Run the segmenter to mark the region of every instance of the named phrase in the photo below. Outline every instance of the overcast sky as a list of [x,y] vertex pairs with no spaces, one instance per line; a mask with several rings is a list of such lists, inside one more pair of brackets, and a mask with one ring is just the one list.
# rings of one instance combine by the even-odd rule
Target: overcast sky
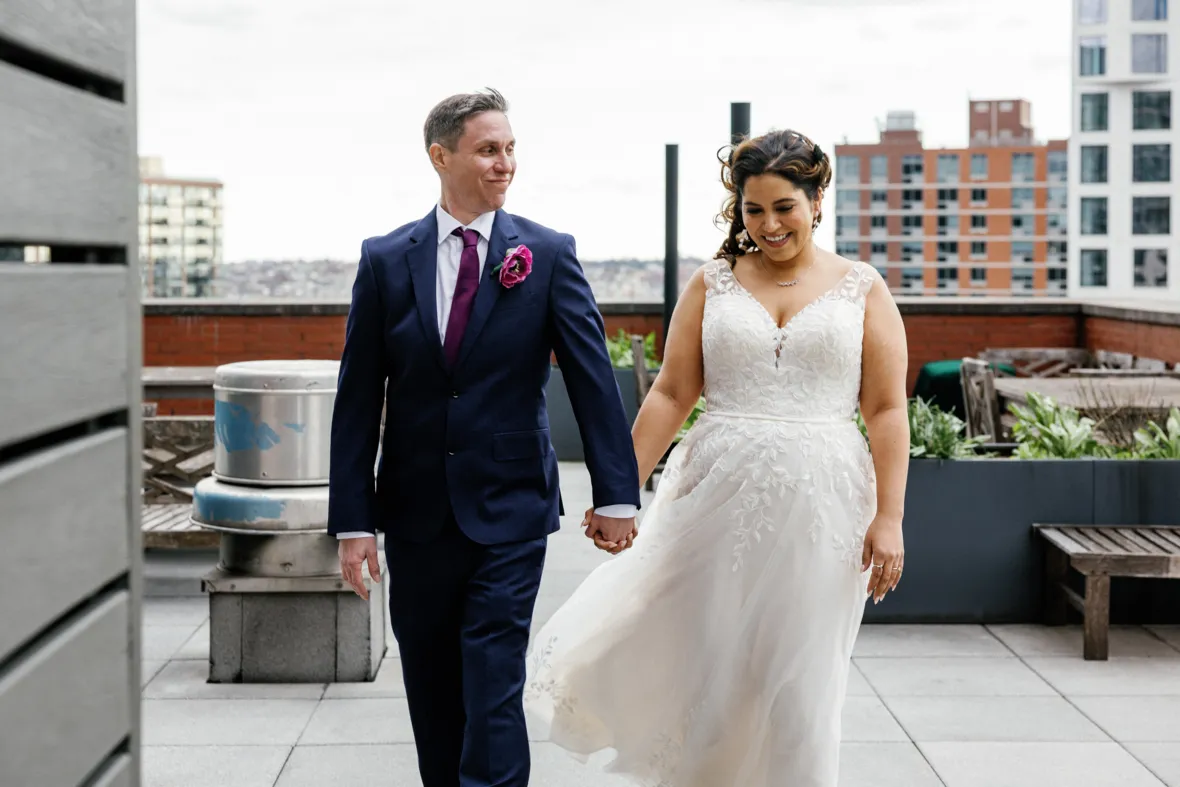
[[[417,0],[139,0],[139,150],[163,158],[168,174],[220,178],[225,184],[225,259],[356,257],[361,240],[427,214],[437,199],[437,180],[422,148],[421,127],[429,108],[445,95],[492,85],[507,95],[518,146],[518,170],[507,209],[576,236],[583,260],[618,257],[663,258],[664,144],[680,144],[680,248],[682,254],[709,258],[722,240],[712,221],[723,196],[715,154],[728,138],[730,101],[751,101],[753,131],[790,127],[808,134],[828,150],[839,141],[872,142],[890,109],[913,109],[928,146],[965,145],[969,98],[1025,98],[1033,102],[1033,124],[1040,140],[1069,136],[1070,0],[531,0],[424,2]],[[819,242],[831,248],[834,221],[821,226]]]

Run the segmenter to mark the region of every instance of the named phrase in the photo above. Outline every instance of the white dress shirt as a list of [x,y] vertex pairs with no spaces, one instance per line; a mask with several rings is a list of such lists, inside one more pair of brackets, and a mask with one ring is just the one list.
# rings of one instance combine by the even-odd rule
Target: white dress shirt
[[[446,326],[449,320],[452,302],[457,283],[463,248],[463,239],[452,234],[456,228],[475,230],[479,235],[477,246],[480,280],[483,273],[495,216],[494,212],[483,213],[465,227],[439,205],[435,208],[438,228],[438,245],[436,275],[436,308],[440,340],[445,343]],[[615,518],[630,518],[636,516],[636,506],[629,504],[616,504],[595,509],[598,515]],[[373,536],[372,533],[360,531],[338,533],[339,539]]]

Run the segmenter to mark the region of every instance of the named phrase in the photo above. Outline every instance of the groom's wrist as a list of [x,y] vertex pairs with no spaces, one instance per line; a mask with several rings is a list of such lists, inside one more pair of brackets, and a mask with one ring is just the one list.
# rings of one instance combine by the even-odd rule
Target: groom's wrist
[[612,518],[628,519],[635,518],[637,513],[637,507],[632,504],[614,504],[601,507],[595,508],[595,513],[601,516]]

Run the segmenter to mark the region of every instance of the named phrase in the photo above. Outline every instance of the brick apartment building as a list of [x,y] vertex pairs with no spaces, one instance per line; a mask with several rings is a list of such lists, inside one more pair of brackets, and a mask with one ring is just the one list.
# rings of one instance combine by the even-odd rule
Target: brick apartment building
[[882,272],[893,291],[910,295],[1065,295],[1067,278],[1067,139],[1038,143],[1034,138],[1027,100],[969,101],[969,145],[964,148],[925,149],[912,112],[890,112],[878,143],[836,145],[835,202],[837,253],[847,257],[871,262]]

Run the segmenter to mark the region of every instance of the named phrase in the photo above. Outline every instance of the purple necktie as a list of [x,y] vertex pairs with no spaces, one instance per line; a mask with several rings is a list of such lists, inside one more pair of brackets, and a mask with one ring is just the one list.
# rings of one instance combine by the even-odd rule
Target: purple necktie
[[451,234],[463,239],[463,247],[457,281],[445,334],[444,353],[448,365],[453,366],[457,357],[479,282],[479,263],[477,246],[480,233],[473,230],[457,228]]

